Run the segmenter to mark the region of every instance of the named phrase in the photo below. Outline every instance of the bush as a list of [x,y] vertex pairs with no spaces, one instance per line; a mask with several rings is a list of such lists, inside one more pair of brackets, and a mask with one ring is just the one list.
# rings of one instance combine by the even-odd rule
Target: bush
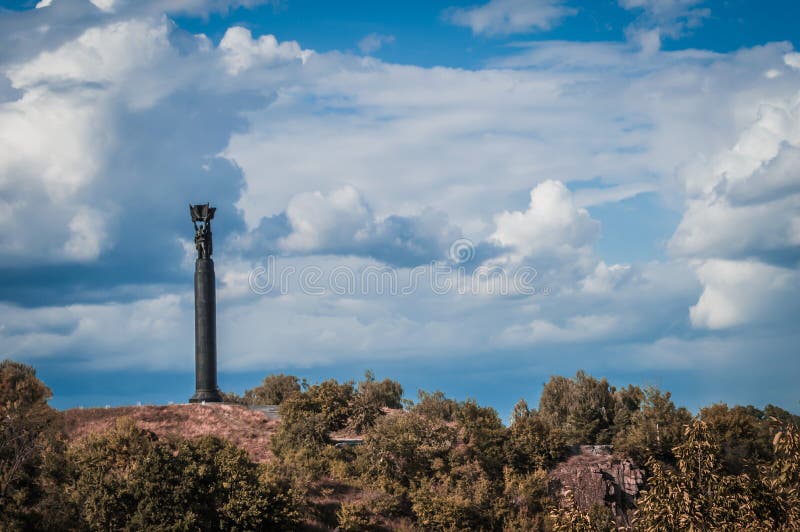
[[177,439],[161,441],[153,434],[137,428],[131,419],[121,419],[114,429],[89,438],[70,447],[69,454],[73,469],[73,478],[69,490],[80,512],[85,528],[92,530],[147,529],[170,530],[255,530],[296,525],[299,520],[299,497],[291,488],[251,462],[244,451],[221,439],[207,436],[192,440]]
[[357,434],[361,434],[374,425],[378,417],[384,414],[383,408],[399,409],[402,405],[402,386],[397,382],[389,379],[379,382],[375,381],[374,374],[368,370],[365,374],[365,380],[358,383],[357,391],[351,400],[349,427],[354,430]]
[[454,468],[449,474],[440,474],[431,479],[423,478],[418,481],[410,493],[413,511],[420,526],[427,530],[489,530],[497,528],[499,521],[495,506],[499,496],[497,483],[493,483],[478,462],[471,462]]
[[566,501],[566,507],[551,510],[550,517],[553,532],[611,532],[617,530],[617,526],[614,520],[611,512],[607,507],[600,505],[595,505],[587,512],[580,510],[575,502],[573,492],[567,492]]
[[427,418],[412,412],[404,415],[386,416],[379,419],[374,428],[366,433],[363,444],[356,449],[360,471],[365,479],[381,487],[387,492],[401,494],[409,488],[415,480],[432,476],[434,472],[446,467],[450,451],[454,446],[456,439],[456,429],[439,420]]
[[261,385],[245,391],[244,400],[247,404],[254,405],[280,405],[289,397],[301,391],[301,384],[296,376],[280,374],[273,374],[265,377]]
[[374,402],[367,394],[363,394],[359,391],[352,400],[350,406],[351,411],[348,426],[358,434],[361,434],[370,428],[374,426],[378,418],[384,414],[379,403]]
[[515,473],[511,468],[505,467],[504,475],[503,504],[501,508],[504,530],[545,530],[544,513],[550,504],[549,487],[549,478],[546,470],[540,469],[527,473],[521,474]]
[[359,532],[375,529],[375,523],[373,519],[373,515],[369,508],[362,502],[357,501],[350,503],[343,503],[337,511],[336,514],[339,529],[345,532]]

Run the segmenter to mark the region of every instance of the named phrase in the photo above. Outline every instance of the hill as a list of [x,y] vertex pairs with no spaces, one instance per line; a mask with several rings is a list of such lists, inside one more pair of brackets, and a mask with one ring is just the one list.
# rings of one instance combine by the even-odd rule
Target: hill
[[101,432],[114,426],[118,418],[127,417],[133,418],[140,428],[153,432],[159,436],[178,436],[184,438],[191,438],[204,435],[212,435],[225,438],[246,451],[254,462],[263,462],[271,459],[270,440],[280,421],[269,419],[262,413],[240,405],[222,404],[175,404],[163,406],[150,405],[108,408],[82,408],[70,409],[63,412],[66,432],[70,440],[77,440],[91,433]]

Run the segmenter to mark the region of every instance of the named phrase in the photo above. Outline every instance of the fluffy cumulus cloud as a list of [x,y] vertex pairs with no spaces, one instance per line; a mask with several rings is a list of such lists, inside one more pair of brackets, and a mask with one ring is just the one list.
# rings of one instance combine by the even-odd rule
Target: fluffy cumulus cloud
[[[524,43],[483,69],[421,68],[345,53],[315,53],[296,43],[229,27],[218,44],[177,27],[169,13],[221,11],[247,2],[99,2],[55,0],[36,9],[0,17],[0,199],[0,337],[7,356],[109,367],[191,368],[191,355],[181,356],[191,335],[191,229],[185,204],[210,200],[218,207],[215,234],[220,300],[220,348],[238,369],[262,368],[283,359],[297,363],[414,357],[528,353],[531,364],[550,346],[593,346],[615,352],[620,364],[633,363],[639,351],[662,359],[649,367],[691,366],[691,356],[734,365],[743,375],[756,363],[733,347],[756,327],[773,332],[769,356],[777,360],[792,347],[787,331],[797,315],[800,232],[800,111],[798,54],[785,42],[726,52],[649,50],[627,43]],[[388,268],[400,282],[420,283],[406,294],[290,291],[257,296],[247,283],[267,254],[297,271],[312,265],[327,274],[342,266],[357,274],[371,268]],[[467,274],[482,267],[536,268],[535,291],[446,290],[413,272],[436,259],[452,267],[451,244],[469,239],[473,248]],[[572,12],[563,2],[494,0],[486,4],[448,12],[449,19],[480,34],[505,34],[550,28]],[[681,32],[702,19],[698,2],[628,2],[623,7],[641,10],[643,28]],[[648,208],[647,219],[672,223],[654,237],[664,244],[643,261],[614,260],[606,251],[643,238],[642,213],[628,214],[644,196],[662,199]],[[576,351],[575,367],[592,367],[594,359]]]
[[575,205],[571,193],[562,182],[548,180],[536,186],[530,193],[530,203],[526,211],[504,212],[495,216],[496,229],[490,238],[503,247],[511,248],[512,254],[518,258],[528,257],[534,260],[548,256],[555,256],[560,264],[573,262],[590,252],[591,246],[599,235],[600,224],[591,218],[587,210]]
[[265,35],[253,40],[251,32],[243,27],[234,27],[227,30],[218,47],[223,53],[223,59],[229,74],[236,75],[242,71],[250,68],[257,64],[266,65],[273,65],[280,62],[289,62],[299,60],[303,63],[311,53],[301,50],[298,44],[294,42],[287,42],[279,43],[273,35]]
[[345,186],[326,194],[319,192],[297,194],[289,202],[285,214],[292,232],[277,241],[278,248],[289,253],[314,254],[348,254],[372,256],[390,264],[411,265],[444,258],[451,243],[460,237],[457,229],[449,225],[446,215],[429,211],[413,216],[400,216],[394,215],[378,220],[361,194],[351,186]]
[[774,319],[787,312],[794,313],[798,311],[797,299],[800,277],[796,271],[772,266],[755,261],[735,261],[712,259],[703,262],[697,269],[698,277],[705,287],[698,301],[690,310],[691,321],[695,326],[713,329],[725,329],[740,325]]
[[575,9],[568,7],[563,0],[491,0],[487,3],[466,8],[449,9],[444,13],[445,18],[453,24],[470,28],[474,34],[495,35],[504,35],[550,29],[559,23],[563,19],[576,13]]
[[721,150],[711,156],[692,160],[679,170],[678,176],[687,196],[685,213],[670,242],[672,254],[694,258],[698,277],[705,287],[696,305],[691,308],[692,322],[696,327],[718,329],[773,319],[793,307],[788,302],[798,297],[796,264],[800,257],[800,171],[798,167],[800,148],[800,99],[797,94],[788,94],[784,97],[762,102],[756,107],[752,122],[744,128],[730,148]]

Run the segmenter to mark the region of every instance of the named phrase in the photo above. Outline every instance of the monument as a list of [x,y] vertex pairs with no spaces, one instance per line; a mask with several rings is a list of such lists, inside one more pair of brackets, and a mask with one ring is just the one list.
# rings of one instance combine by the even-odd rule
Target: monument
[[222,397],[217,385],[215,283],[214,264],[212,258],[212,240],[211,223],[216,209],[206,204],[190,205],[190,212],[195,231],[195,246],[198,254],[195,264],[194,284],[195,294],[195,343],[196,393],[190,398],[189,403],[212,402],[222,402]]

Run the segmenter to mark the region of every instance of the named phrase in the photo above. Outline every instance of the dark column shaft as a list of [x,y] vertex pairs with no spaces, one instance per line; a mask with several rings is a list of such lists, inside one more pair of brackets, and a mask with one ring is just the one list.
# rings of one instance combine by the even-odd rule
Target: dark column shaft
[[216,350],[215,279],[213,259],[196,259],[195,276],[194,280],[195,288],[195,351],[196,373],[196,392],[189,402],[221,402],[222,398],[217,385]]

